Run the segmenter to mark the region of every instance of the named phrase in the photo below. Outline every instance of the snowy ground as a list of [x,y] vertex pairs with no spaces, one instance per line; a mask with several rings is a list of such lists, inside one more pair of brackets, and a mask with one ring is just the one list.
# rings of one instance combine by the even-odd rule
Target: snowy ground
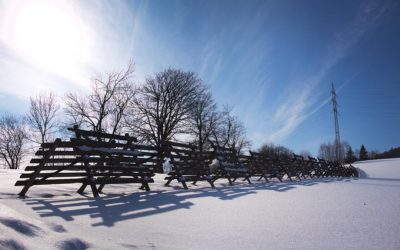
[[257,183],[249,186],[243,182],[233,187],[226,186],[227,181],[223,180],[216,183],[217,189],[213,190],[203,183],[185,192],[176,182],[170,187],[162,187],[162,176],[157,176],[151,192],[137,191],[138,185],[110,185],[105,188],[106,195],[96,199],[75,194],[78,185],[63,185],[35,186],[28,192],[29,198],[19,199],[16,194],[21,190],[13,185],[22,171],[0,170],[0,249],[127,249],[327,249],[400,249],[400,158],[390,160],[366,161],[354,165],[362,170],[360,179],[315,179],[292,183]]

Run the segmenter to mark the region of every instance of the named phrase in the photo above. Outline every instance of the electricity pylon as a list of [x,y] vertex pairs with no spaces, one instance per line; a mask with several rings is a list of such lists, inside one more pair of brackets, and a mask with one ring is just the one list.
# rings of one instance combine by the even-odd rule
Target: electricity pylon
[[333,109],[334,118],[335,134],[335,146],[336,160],[340,161],[341,159],[341,149],[340,136],[339,125],[338,116],[336,94],[335,88],[333,82],[332,85],[332,90],[331,90]]

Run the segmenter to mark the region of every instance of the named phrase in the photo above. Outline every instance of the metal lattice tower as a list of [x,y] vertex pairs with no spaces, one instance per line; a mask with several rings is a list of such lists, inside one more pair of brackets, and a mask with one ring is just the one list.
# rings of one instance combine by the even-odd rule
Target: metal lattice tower
[[336,160],[338,160],[338,162],[341,158],[340,134],[339,127],[338,116],[336,94],[335,88],[333,82],[332,85],[332,90],[331,90],[333,109],[334,118],[335,132],[335,146]]

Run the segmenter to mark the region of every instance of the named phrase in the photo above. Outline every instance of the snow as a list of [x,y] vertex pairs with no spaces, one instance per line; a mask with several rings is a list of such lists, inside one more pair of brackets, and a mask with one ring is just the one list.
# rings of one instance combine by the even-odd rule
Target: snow
[[172,166],[171,161],[171,159],[169,158],[165,158],[164,162],[163,163],[163,171],[164,173],[168,173],[172,171],[173,164]]
[[85,197],[77,194],[78,184],[35,186],[28,191],[28,198],[20,199],[17,195],[21,188],[13,186],[22,170],[8,170],[0,169],[0,249],[129,249],[330,249],[400,249],[400,159],[359,162],[354,164],[362,172],[361,179],[347,178],[340,179],[330,178],[306,180],[299,182],[283,182],[259,183],[254,177],[252,186],[242,181],[232,187],[227,185],[228,181],[223,179],[216,181],[216,189],[211,189],[207,182],[199,182],[197,186],[189,185],[189,190],[182,189],[180,184],[175,181],[171,182],[171,187],[164,187],[163,175],[157,175],[149,193],[138,189],[138,184],[107,185],[101,198],[92,198],[89,191]]

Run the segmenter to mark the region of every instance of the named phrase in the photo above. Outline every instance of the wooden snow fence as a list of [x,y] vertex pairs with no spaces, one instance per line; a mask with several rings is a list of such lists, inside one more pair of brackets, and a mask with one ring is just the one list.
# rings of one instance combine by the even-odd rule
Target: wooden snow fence
[[167,142],[164,146],[165,151],[167,152],[166,157],[170,159],[170,163],[172,167],[168,174],[168,176],[164,179],[168,181],[164,184],[167,186],[174,180],[176,180],[181,183],[184,189],[188,189],[186,182],[190,182],[194,185],[199,181],[207,181],[214,189],[214,186],[209,166],[211,162],[211,157],[210,152],[201,152],[196,146],[188,144],[183,143],[171,142]]
[[300,179],[310,177],[358,177],[358,171],[352,165],[346,166],[339,162],[330,162],[323,159],[310,157],[306,160],[301,156],[296,155],[286,158],[270,158],[258,153],[251,151],[249,156],[241,156],[233,149],[212,145],[213,152],[201,152],[195,145],[173,142],[164,143],[161,148],[138,144],[136,138],[128,135],[116,135],[83,130],[76,127],[68,129],[76,135],[68,141],[58,139],[50,143],[43,143],[21,175],[15,185],[23,187],[19,195],[24,197],[32,186],[41,185],[66,184],[79,183],[80,187],[77,191],[82,194],[89,185],[94,197],[98,196],[107,184],[139,183],[142,190],[150,190],[149,183],[154,182],[153,177],[156,169],[160,169],[165,157],[169,158],[172,168],[165,179],[168,186],[175,179],[187,190],[187,181],[195,184],[200,181],[207,181],[214,189],[214,181],[225,177],[231,186],[238,178],[242,178],[251,184],[250,177],[257,176],[268,181],[275,177],[281,181],[286,174],[291,181],[293,177]]
[[336,161],[331,163],[333,171],[332,169],[332,171],[334,176],[339,177],[358,177],[358,172],[355,167],[350,164],[348,165],[350,166],[346,166],[342,163],[338,161]]
[[240,160],[239,156],[235,150],[231,148],[222,147],[214,145],[212,145],[214,151],[212,152],[213,158],[218,161],[218,165],[214,172],[212,181],[213,183],[217,180],[223,178],[227,178],[231,187],[235,181],[239,178],[243,178],[251,185],[250,176],[251,178],[251,173],[247,167],[245,166],[244,162]]
[[298,163],[298,159],[297,161],[296,157],[278,157],[277,160],[277,164],[279,164],[289,180],[293,182],[293,178],[298,178],[296,179],[301,180],[301,176],[302,172],[301,166]]
[[344,168],[342,164],[340,162],[336,161],[331,161],[329,162],[330,166],[330,175],[333,177],[338,177],[342,176]]
[[359,177],[359,174],[357,170],[353,165],[349,164],[349,166],[347,166],[344,172],[344,176],[349,177]]
[[123,135],[115,135],[82,130],[76,127],[69,129],[75,133],[75,138],[71,138],[69,142],[58,139],[51,143],[43,143],[23,173],[15,184],[17,186],[23,186],[20,196],[25,196],[29,188],[36,185],[66,184],[73,183],[80,183],[81,185],[77,192],[82,194],[87,186],[90,186],[93,196],[97,197],[106,184],[131,183],[141,183],[140,189],[150,190],[148,183],[155,182],[152,178],[154,175],[153,170],[158,161],[158,150],[154,147],[134,144],[137,140],[127,134]]
[[310,167],[312,170],[312,177],[318,177],[316,178],[323,177],[324,175],[324,170],[321,166],[319,161],[315,158],[310,156],[308,156],[308,160]]
[[270,157],[257,152],[249,151],[250,155],[249,160],[249,167],[251,170],[251,175],[259,177],[258,181],[262,180],[264,178],[267,183],[270,179],[275,178],[282,182],[282,179],[285,174],[283,170],[278,163],[276,159]]
[[318,158],[319,164],[320,164],[320,168],[322,173],[322,176],[325,177],[333,176],[332,173],[331,163],[330,162],[325,160],[326,159]]
[[291,163],[295,165],[295,167],[299,173],[299,176],[305,178],[303,179],[309,178],[313,177],[312,176],[313,169],[311,168],[312,166],[309,161],[302,156],[301,155],[293,154],[293,163]]

